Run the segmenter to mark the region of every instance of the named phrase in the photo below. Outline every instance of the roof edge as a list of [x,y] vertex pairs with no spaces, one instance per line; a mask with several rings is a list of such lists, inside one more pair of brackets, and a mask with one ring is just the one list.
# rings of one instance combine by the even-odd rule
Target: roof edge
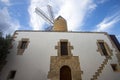
[[17,30],[13,33],[20,32],[57,32],[70,33],[98,33],[109,34],[106,32],[98,32],[86,31],[69,31],[65,32],[61,31],[51,31],[39,30]]

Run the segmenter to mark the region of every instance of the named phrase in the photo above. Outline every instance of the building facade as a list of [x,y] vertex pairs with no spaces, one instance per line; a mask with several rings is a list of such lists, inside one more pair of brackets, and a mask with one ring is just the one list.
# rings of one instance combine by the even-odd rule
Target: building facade
[[[12,45],[14,46],[10,49],[10,53],[7,58],[7,62],[1,72],[0,80],[119,80],[120,72],[120,55],[119,44],[117,47],[117,43],[115,40],[114,36],[110,35],[105,32],[73,32],[67,31],[67,28],[63,28],[60,32],[58,28],[54,28],[54,29],[58,29],[51,32],[43,31],[35,31],[19,30],[15,32],[13,36],[13,40]],[[57,26],[60,25],[59,23]]]

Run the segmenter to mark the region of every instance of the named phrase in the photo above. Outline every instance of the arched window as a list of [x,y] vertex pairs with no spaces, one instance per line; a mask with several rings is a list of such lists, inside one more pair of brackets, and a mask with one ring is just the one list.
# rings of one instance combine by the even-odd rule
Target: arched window
[[61,66],[60,73],[60,80],[72,80],[71,73],[71,69],[67,66],[63,66],[62,68]]

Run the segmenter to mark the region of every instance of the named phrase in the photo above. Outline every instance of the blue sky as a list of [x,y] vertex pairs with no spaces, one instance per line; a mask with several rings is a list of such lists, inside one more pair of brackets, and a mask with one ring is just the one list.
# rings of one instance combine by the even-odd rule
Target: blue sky
[[107,32],[110,34],[115,34],[119,41],[120,43],[120,0],[0,0],[0,31],[3,31],[5,34],[12,33],[16,30],[43,30],[47,27],[45,26],[50,26],[47,22],[43,20],[40,16],[35,13],[35,8],[37,7],[41,8],[48,16],[47,8],[46,7],[48,4],[52,6],[54,17],[55,18],[59,16],[60,15],[64,17],[67,21],[68,29],[70,31],[86,31],[103,32]]

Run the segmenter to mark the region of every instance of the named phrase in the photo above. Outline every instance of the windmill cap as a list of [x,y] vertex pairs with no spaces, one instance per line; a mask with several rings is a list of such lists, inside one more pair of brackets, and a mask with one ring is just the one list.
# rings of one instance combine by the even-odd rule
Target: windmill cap
[[61,16],[58,16],[56,19],[58,20],[59,19],[65,19]]

